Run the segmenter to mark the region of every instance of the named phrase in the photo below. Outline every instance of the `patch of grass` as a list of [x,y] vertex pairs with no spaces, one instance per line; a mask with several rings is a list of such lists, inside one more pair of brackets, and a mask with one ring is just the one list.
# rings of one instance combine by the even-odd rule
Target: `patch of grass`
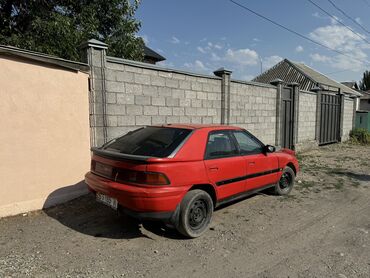
[[352,180],[351,182],[351,186],[358,188],[361,184],[360,182],[356,180]]
[[313,187],[315,184],[313,181],[309,181],[303,180],[301,184],[298,185],[302,188],[307,188],[305,189]]
[[343,178],[338,178],[336,184],[335,182],[334,187],[338,190],[342,190],[344,186],[344,182]]

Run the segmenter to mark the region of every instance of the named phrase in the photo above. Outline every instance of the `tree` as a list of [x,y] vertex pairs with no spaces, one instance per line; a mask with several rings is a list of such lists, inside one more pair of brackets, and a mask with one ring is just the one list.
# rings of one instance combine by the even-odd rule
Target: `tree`
[[0,44],[11,45],[17,47],[53,55],[72,60],[80,60],[80,53],[78,47],[82,42],[93,38],[109,44],[108,55],[135,60],[143,60],[143,51],[144,41],[136,35],[141,25],[139,21],[133,18],[141,0],[16,0],[0,0]]
[[370,90],[370,71],[366,70],[363,74],[362,80],[359,83],[359,87],[362,91],[366,91]]

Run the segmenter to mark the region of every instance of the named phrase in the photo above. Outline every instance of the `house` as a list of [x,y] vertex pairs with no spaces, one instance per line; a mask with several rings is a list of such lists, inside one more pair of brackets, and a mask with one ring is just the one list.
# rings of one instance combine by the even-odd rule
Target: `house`
[[[363,95],[354,89],[329,78],[323,74],[302,63],[298,63],[285,59],[252,80],[252,81],[270,84],[277,81],[281,83],[284,88],[292,84],[297,84],[298,89],[293,96],[282,93],[280,99],[281,102],[289,104],[298,98],[299,105],[291,105],[287,111],[295,111],[301,118],[299,119],[298,136],[304,137],[304,131],[310,128],[315,128],[315,139],[320,145],[342,141],[348,138],[348,133],[344,136],[343,130],[351,130],[354,126],[356,106],[356,100]],[[285,120],[289,123],[293,117],[291,116]],[[311,113],[307,113],[310,106]],[[311,114],[315,107],[315,114]]]
[[361,94],[355,90],[345,85],[333,80],[308,66],[302,63],[295,62],[285,59],[280,62],[271,68],[260,75],[254,78],[252,81],[265,83],[269,83],[275,79],[280,79],[287,83],[291,83],[295,82],[299,84],[299,89],[302,91],[314,91],[318,89],[322,91],[339,92],[343,93],[349,96],[354,97],[361,96]]
[[156,64],[158,62],[166,60],[166,58],[165,58],[150,48],[144,45],[144,60],[143,62],[151,64]]
[[360,97],[359,108],[358,110],[365,111],[370,111],[370,90],[366,91],[365,91],[361,94],[364,94]]

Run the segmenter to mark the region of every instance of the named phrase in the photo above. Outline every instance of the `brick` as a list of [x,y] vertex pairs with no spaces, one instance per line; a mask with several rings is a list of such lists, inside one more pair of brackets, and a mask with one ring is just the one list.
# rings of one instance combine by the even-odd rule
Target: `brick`
[[184,114],[185,109],[182,107],[174,107],[173,110],[173,115],[176,116],[183,116]]
[[152,105],[157,106],[165,106],[165,98],[163,97],[152,97]]
[[142,85],[127,83],[125,84],[125,88],[126,90],[124,91],[128,94],[131,94],[138,95],[142,94]]
[[196,116],[197,114],[197,108],[190,107],[186,107],[185,110],[185,115],[192,116]]
[[152,124],[155,125],[162,124],[166,124],[166,117],[164,116],[152,116]]
[[150,105],[151,103],[151,97],[149,96],[142,96],[138,95],[136,96],[135,97],[135,104],[138,105]]
[[112,104],[117,102],[116,99],[116,93],[108,93],[107,91],[106,96],[106,102]]
[[158,87],[147,85],[143,85],[143,94],[149,96],[154,96],[152,97],[158,96]]
[[164,77],[156,76],[151,76],[151,84],[155,86],[165,86],[165,79]]
[[119,71],[121,72],[117,72],[116,77],[116,81],[121,82],[128,82],[133,83],[134,81],[134,74],[131,72],[127,72]]
[[136,125],[150,125],[152,124],[151,119],[151,117],[149,116],[136,116],[135,119]]
[[166,78],[165,83],[166,86],[172,88],[178,88],[179,86],[179,81],[177,80]]
[[180,99],[179,104],[180,107],[190,107],[191,105],[191,99]]
[[179,99],[174,98],[170,97],[167,97],[166,100],[166,105],[169,106],[179,106]]
[[197,116],[193,116],[192,118],[191,116],[191,123],[196,124],[201,124],[202,122],[201,117]]
[[107,81],[106,84],[106,90],[110,92],[125,92],[125,84],[120,82],[112,81]]
[[217,109],[213,108],[208,108],[207,111],[207,115],[210,116],[216,116],[217,114]]
[[158,107],[154,106],[144,106],[144,115],[158,115]]
[[181,99],[185,98],[185,91],[180,89],[173,89],[172,92],[172,97],[175,98]]
[[179,123],[180,117],[178,116],[167,116],[166,119],[166,123]]
[[140,74],[136,74],[135,72],[134,77],[135,83],[143,84],[145,85],[149,85],[150,83],[150,76],[148,75]]
[[172,115],[172,108],[170,107],[160,107],[159,110],[159,115]]
[[202,84],[201,84],[197,82],[192,82],[191,87],[192,90],[198,91],[202,90]]
[[107,118],[107,125],[110,126],[117,126],[118,121],[117,120],[117,116],[108,115]]
[[191,100],[191,105],[192,107],[196,107],[198,108],[202,107],[202,100],[194,99]]
[[161,96],[168,97],[172,96],[172,92],[171,88],[165,87],[158,87],[158,95]]
[[171,72],[160,71],[159,70],[158,75],[162,77],[172,78],[172,73]]
[[116,95],[118,105],[119,104],[134,104],[135,100],[135,96],[133,95],[128,94],[124,93],[123,94],[121,93]]
[[185,97],[191,99],[195,99],[197,95],[198,94],[194,91],[189,90],[185,91]]
[[107,115],[124,115],[126,113],[126,109],[125,105],[115,104],[107,104],[107,109],[106,111]]
[[213,102],[210,100],[202,100],[202,107],[207,108],[211,108],[213,106]]
[[143,113],[143,108],[142,106],[132,105],[126,105],[126,114],[129,115],[142,115]]
[[200,116],[206,116],[207,114],[207,109],[205,108],[197,108],[197,115]]
[[201,92],[197,92],[197,99],[199,99],[206,100],[207,98],[207,93],[203,92],[199,91]]
[[180,81],[179,82],[179,88],[182,89],[191,89],[191,83],[188,81],[182,80]]
[[135,125],[135,116],[118,116],[117,118],[118,122],[118,126],[128,126]]

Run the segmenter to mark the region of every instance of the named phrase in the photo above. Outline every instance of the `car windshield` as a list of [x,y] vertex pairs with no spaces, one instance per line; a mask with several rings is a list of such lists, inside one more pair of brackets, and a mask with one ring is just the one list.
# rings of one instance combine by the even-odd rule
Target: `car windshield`
[[159,157],[167,157],[179,146],[191,131],[190,129],[186,129],[163,127],[144,127],[128,133],[126,135],[122,136],[103,146],[103,149],[111,151],[116,151],[120,153],[126,154]]

